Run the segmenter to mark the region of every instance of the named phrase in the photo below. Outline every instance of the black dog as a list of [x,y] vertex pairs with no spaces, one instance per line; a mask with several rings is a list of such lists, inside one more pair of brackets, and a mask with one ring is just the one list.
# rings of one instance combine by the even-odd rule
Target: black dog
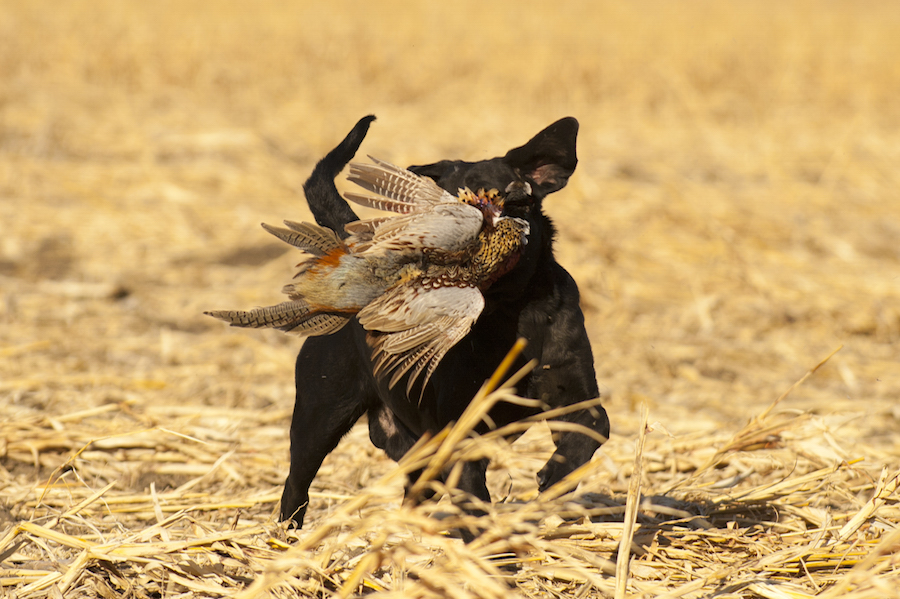
[[[575,144],[579,123],[573,118],[565,118],[549,126],[521,147],[510,150],[505,156],[479,162],[445,161],[409,169],[432,179],[454,195],[459,188],[506,190],[512,182],[527,183],[532,193],[511,195],[504,205],[504,214],[526,219],[531,227],[527,247],[517,266],[485,291],[486,307],[470,333],[449,351],[432,376],[421,397],[407,398],[405,383],[388,390],[386,383],[374,376],[365,332],[355,320],[334,334],[306,339],[296,362],[296,400],[291,428],[291,464],[281,503],[281,520],[291,519],[302,527],[309,497],[308,490],[323,460],[363,414],[367,413],[371,442],[398,461],[424,433],[435,433],[458,418],[519,337],[529,341],[517,366],[535,358],[539,365],[516,386],[522,396],[540,400],[552,409],[599,397],[591,351],[575,281],[554,259],[552,247],[555,229],[540,207],[544,197],[564,187],[577,164]],[[315,220],[345,238],[344,224],[359,219],[334,186],[334,178],[354,156],[375,117],[362,118],[346,138],[319,163],[303,187]],[[555,434],[556,452],[538,474],[541,491],[549,487],[589,460],[600,444],[592,438],[574,431]],[[491,499],[485,483],[487,460],[465,463],[458,487],[486,503]],[[564,415],[563,420],[584,425],[606,438],[610,432],[606,412],[599,406]],[[489,414],[499,427],[537,413],[539,409],[499,403]]]

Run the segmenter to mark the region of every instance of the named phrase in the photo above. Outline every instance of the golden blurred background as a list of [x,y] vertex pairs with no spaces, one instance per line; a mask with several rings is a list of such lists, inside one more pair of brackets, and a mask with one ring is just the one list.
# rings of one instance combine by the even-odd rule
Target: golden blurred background
[[[0,421],[32,422],[87,410],[102,434],[170,423],[154,407],[180,406],[179,418],[227,407],[272,415],[252,432],[229,420],[223,425],[236,444],[259,433],[273,442],[271,485],[286,474],[293,363],[300,341],[276,332],[233,330],[201,315],[204,309],[250,307],[276,302],[297,258],[259,228],[259,223],[310,219],[300,187],[313,165],[366,113],[378,116],[361,151],[400,164],[499,156],[562,116],[580,120],[579,167],[567,187],[544,204],[559,228],[558,258],[578,281],[614,439],[634,437],[640,403],[673,434],[739,427],[838,346],[844,348],[780,407],[812,411],[833,427],[840,446],[896,463],[900,434],[900,5],[892,1],[801,1],[473,2],[204,2],[32,1],[0,4]],[[36,469],[33,447],[12,442],[0,452],[0,483],[39,484],[78,442],[41,445]],[[346,442],[367,444],[363,432]],[[135,489],[148,480],[134,474]]]

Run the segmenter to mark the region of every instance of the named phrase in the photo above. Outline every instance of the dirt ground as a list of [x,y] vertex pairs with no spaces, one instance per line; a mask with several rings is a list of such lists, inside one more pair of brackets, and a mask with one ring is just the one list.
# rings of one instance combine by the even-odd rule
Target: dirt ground
[[[798,571],[782,579],[735,557],[716,571],[718,545],[710,544],[696,573],[681,554],[637,551],[628,592],[634,596],[900,596],[895,482],[900,463],[900,9],[896,2],[675,2],[435,3],[130,2],[41,0],[0,4],[0,596],[239,596],[278,568],[294,577],[266,582],[268,593],[394,592],[404,596],[610,596],[616,577],[588,559],[538,584],[523,569],[498,590],[434,558],[432,571],[456,571],[459,583],[429,581],[427,569],[407,578],[365,561],[370,535],[342,568],[308,565],[322,556],[322,544],[284,550],[281,562],[244,560],[240,576],[216,588],[177,559],[154,571],[151,552],[130,566],[77,543],[170,542],[254,527],[241,551],[280,550],[307,533],[396,467],[369,444],[364,424],[354,429],[322,467],[304,531],[284,537],[274,519],[287,466],[294,358],[302,341],[277,332],[229,329],[201,312],[275,303],[298,258],[258,224],[311,219],[300,187],[313,166],[364,114],[378,115],[360,152],[401,164],[499,156],[563,115],[579,118],[578,167],[568,186],[544,203],[559,230],[557,257],[578,282],[612,436],[581,485],[625,503],[645,405],[652,425],[644,452],[644,493],[660,497],[675,488],[710,489],[736,476],[750,490],[835,467],[844,474],[818,477],[794,509],[819,509],[821,518],[791,529],[803,546],[824,546],[878,491],[881,470],[889,474],[879,509],[854,530],[858,562],[834,565],[827,581]],[[490,478],[495,498],[534,499],[534,475],[549,452],[549,432],[539,426],[499,457]],[[793,384],[839,347],[839,351],[776,406],[753,443],[728,445]],[[777,494],[761,499],[774,523],[795,515]],[[391,478],[392,492],[381,509],[400,510],[400,481]],[[616,561],[616,547],[596,544],[595,558]],[[785,532],[773,524],[758,534],[782,544]],[[165,517],[181,510],[194,515],[166,529]],[[786,579],[796,595],[770,585]],[[299,584],[315,570],[317,587]],[[442,557],[458,550],[432,544]]]

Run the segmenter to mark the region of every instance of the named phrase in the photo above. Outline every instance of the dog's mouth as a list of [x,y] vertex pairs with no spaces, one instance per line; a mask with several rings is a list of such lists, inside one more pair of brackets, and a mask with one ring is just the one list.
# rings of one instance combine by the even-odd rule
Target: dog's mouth
[[503,215],[507,214],[507,208],[512,208],[514,212],[518,212],[517,208],[525,208],[533,202],[531,185],[527,182],[521,181],[514,181],[507,185],[502,195],[496,187],[486,191],[482,188],[473,193],[469,188],[459,189],[459,198],[463,201],[478,208],[484,215],[485,220],[493,224]]
[[535,199],[532,193],[532,185],[526,181],[513,181],[506,187],[500,204],[502,212],[504,216],[523,218],[527,220],[531,218],[535,204]]

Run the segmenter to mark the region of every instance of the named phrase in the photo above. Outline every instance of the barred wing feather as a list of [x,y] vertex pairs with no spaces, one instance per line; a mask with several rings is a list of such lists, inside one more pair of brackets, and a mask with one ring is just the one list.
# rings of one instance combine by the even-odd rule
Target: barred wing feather
[[430,211],[413,213],[384,220],[375,225],[370,239],[357,246],[357,251],[365,250],[382,251],[437,249],[451,252],[461,250],[473,241],[480,231],[483,221],[483,216],[477,208],[467,204],[455,203],[436,206]]
[[348,193],[344,196],[357,203],[383,210],[404,214],[428,209],[434,205],[448,203],[459,203],[458,199],[437,185],[432,179],[419,176],[407,170],[369,156],[374,164],[350,163],[348,180],[359,186],[382,197],[378,198],[362,194]]
[[448,251],[460,250],[473,240],[480,230],[483,222],[481,211],[440,188],[434,181],[370,156],[373,164],[351,163],[348,179],[377,196],[348,192],[344,194],[347,199],[369,207],[400,214],[393,218],[379,218],[350,225],[348,230],[354,235],[355,251],[397,251],[439,248]]
[[446,353],[468,333],[484,308],[484,299],[480,291],[473,287],[449,287],[429,288],[401,285],[392,289],[371,303],[358,313],[359,320],[369,334],[377,374],[391,374],[388,386],[393,387],[407,372],[411,372],[407,386],[408,394],[416,381],[423,373],[422,389]]

